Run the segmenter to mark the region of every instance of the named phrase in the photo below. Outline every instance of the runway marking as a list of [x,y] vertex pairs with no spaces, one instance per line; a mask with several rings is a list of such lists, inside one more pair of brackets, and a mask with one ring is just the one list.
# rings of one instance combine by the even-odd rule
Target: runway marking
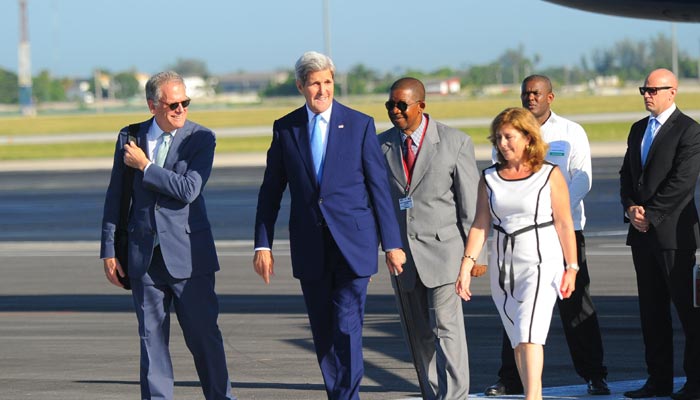
[[[594,396],[587,394],[587,387],[585,384],[543,388],[543,399],[593,399],[600,400],[623,399],[623,393],[630,390],[634,390],[640,388],[645,382],[645,380],[629,380],[625,381],[607,382],[612,394],[605,396],[598,395]],[[513,395],[488,397],[481,393],[470,393],[469,398],[480,398],[496,400],[501,399],[522,399],[524,395]],[[674,381],[675,390],[679,390],[685,381],[685,377],[676,377]],[[418,397],[410,397],[408,398],[402,398],[396,400],[422,400]]]

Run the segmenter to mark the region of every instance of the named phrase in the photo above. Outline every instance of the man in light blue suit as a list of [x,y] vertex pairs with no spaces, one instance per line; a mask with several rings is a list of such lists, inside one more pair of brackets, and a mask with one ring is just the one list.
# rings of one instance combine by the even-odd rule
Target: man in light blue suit
[[123,190],[123,177],[128,168],[134,168],[131,203],[128,221],[128,272],[141,340],[141,399],[172,399],[174,378],[169,351],[170,307],[173,303],[188,348],[192,354],[205,398],[209,400],[235,398],[231,393],[222,337],[217,324],[218,310],[214,273],[220,269],[202,192],[211,173],[215,146],[215,137],[212,131],[187,120],[189,100],[182,77],[173,72],[162,72],[150,78],[146,86],[147,103],[154,118],[140,124],[136,138],[125,141],[127,127],[122,130],[115,152],[113,168],[105,202],[102,226],[101,253],[107,278],[114,285],[122,287],[117,275],[124,277],[124,271],[115,256],[115,230],[120,217],[120,199]]
[[400,273],[405,259],[397,221],[391,200],[385,163],[377,138],[373,119],[333,100],[335,67],[329,57],[315,52],[307,52],[300,57],[295,66],[297,87],[307,103],[274,123],[272,142],[267,154],[267,165],[259,194],[255,227],[254,269],[268,284],[274,270],[272,251],[275,224],[283,193],[289,185],[291,200],[289,227],[293,275],[300,280],[310,322],[314,343],[328,398],[336,400],[358,399],[360,383],[363,373],[362,348],[362,329],[367,287],[371,275],[377,272],[379,241],[386,254],[386,263],[391,273]]

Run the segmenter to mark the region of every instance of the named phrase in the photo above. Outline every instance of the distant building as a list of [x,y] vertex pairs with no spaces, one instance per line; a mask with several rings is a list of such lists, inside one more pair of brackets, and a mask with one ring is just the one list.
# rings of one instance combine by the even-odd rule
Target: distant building
[[461,89],[461,83],[459,78],[455,77],[450,78],[435,80],[429,80],[425,82],[425,88],[427,94],[439,94],[441,95],[456,94],[460,93]]
[[203,98],[216,96],[213,87],[216,83],[213,79],[206,80],[199,76],[184,76],[183,79],[187,92],[188,96],[192,98]]
[[90,83],[88,79],[76,79],[72,81],[69,87],[66,88],[65,93],[68,100],[76,101],[87,104],[91,104],[95,102],[94,93],[90,91]]
[[284,83],[289,77],[290,73],[284,70],[279,72],[269,72],[249,73],[245,72],[237,73],[232,73],[218,76],[218,84],[219,92],[225,94],[229,93],[244,94],[259,93],[271,85]]

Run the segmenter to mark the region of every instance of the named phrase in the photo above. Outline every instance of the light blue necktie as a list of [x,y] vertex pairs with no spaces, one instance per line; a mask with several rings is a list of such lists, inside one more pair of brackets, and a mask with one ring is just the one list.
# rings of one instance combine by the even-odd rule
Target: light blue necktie
[[659,124],[657,119],[650,117],[645,133],[642,144],[642,154],[641,152],[642,160],[642,165],[645,165],[648,154],[651,146],[654,139],[654,134]]
[[163,167],[166,158],[170,147],[172,136],[171,132],[164,132],[161,136],[161,142],[158,146],[156,150],[155,164],[161,167]]
[[314,118],[314,123],[313,130],[311,136],[310,142],[313,160],[317,179],[317,182],[320,183],[321,179],[324,155],[323,135],[321,129],[321,121],[322,117],[318,113]]
[[[161,136],[161,141],[156,150],[155,162],[154,163],[162,168],[166,159],[172,140],[173,135],[169,132],[164,132]],[[154,241],[154,248],[159,245],[159,238],[157,232]]]

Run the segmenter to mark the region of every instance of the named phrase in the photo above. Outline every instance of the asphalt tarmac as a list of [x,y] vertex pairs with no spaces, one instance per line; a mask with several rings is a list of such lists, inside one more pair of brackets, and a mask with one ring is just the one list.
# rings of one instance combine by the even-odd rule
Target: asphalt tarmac
[[[138,399],[138,338],[130,293],[107,284],[98,257],[101,210],[108,174],[106,169],[11,171],[0,169],[0,314],[0,399]],[[221,306],[220,327],[224,336],[233,391],[241,399],[326,399],[298,283],[292,278],[286,231],[288,205],[283,205],[275,246],[276,276],[267,287],[252,270],[252,225],[261,167],[217,167],[205,193],[222,266],[216,277]],[[636,295],[635,277],[629,250],[625,245],[617,185],[617,171],[621,162],[619,158],[595,158],[594,163],[594,188],[586,200],[588,223],[586,231],[592,295],[598,309],[613,395],[599,398],[622,398],[621,392],[646,377]],[[389,279],[380,254],[380,271],[370,285],[364,330],[365,374],[361,391],[362,399],[406,399],[420,396],[414,371],[403,342]],[[471,392],[477,394],[494,381],[500,362],[501,324],[490,297],[487,278],[473,281],[474,300],[463,304],[470,355]],[[585,385],[573,370],[556,309],[545,351],[544,385],[546,398],[586,398]],[[202,399],[200,384],[176,321],[173,316],[171,348],[176,380],[176,399]],[[676,375],[682,376],[682,331],[676,322]]]

